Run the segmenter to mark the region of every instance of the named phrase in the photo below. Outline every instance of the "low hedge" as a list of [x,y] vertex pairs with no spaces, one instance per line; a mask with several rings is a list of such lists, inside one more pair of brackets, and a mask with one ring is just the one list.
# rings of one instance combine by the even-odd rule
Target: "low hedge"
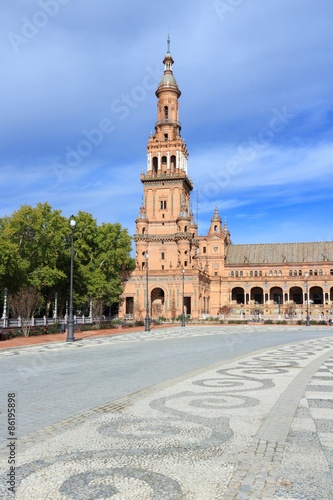
[[84,324],[80,325],[81,327],[81,331],[85,331],[105,329],[113,329],[117,328],[120,323],[119,321],[114,321],[110,322],[104,322],[98,325],[94,324]]
[[[35,336],[51,334],[56,334],[61,333],[59,325],[51,325],[47,326],[33,326],[31,327],[29,332],[29,336]],[[7,339],[19,337],[25,337],[21,328],[10,328],[3,331],[7,334]]]

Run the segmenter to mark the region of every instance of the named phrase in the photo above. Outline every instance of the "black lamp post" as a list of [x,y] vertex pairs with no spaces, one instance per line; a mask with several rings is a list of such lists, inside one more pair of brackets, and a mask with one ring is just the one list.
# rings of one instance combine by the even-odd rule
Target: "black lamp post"
[[182,311],[181,322],[181,326],[184,327],[186,326],[185,323],[184,303],[184,282],[185,270],[183,267],[182,272]]
[[7,306],[8,289],[4,287],[4,298],[3,314],[2,318],[3,320],[3,326],[5,329],[8,325],[7,307]]
[[69,222],[71,230],[71,237],[70,260],[70,292],[69,311],[69,315],[67,325],[67,337],[66,342],[75,342],[74,333],[74,328],[73,305],[73,253],[73,249],[74,231],[76,223],[74,216],[71,216]]
[[310,326],[309,306],[309,289],[308,282],[307,277],[308,279],[308,274],[305,274],[306,293],[307,297],[307,301],[306,318],[306,326]]
[[145,331],[150,331],[150,327],[149,308],[149,299],[148,280],[148,265],[149,255],[147,251],[145,255],[146,261],[146,310],[145,327]]
[[280,318],[280,307],[281,301],[281,297],[279,294],[278,299],[278,314]]

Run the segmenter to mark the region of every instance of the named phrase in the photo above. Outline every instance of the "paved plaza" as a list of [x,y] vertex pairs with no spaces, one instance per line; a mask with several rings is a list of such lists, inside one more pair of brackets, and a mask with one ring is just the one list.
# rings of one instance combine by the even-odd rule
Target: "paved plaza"
[[[184,500],[254,499],[294,499],[329,500],[333,498],[333,331],[325,328],[319,336],[267,348],[215,363],[109,402],[42,429],[27,434],[17,441],[16,496],[5,487],[8,470],[8,452],[2,453],[0,497],[22,500],[41,499]],[[174,337],[212,335],[212,328],[167,329],[152,333],[140,332],[111,338],[95,339],[70,345],[51,344],[47,350],[69,349],[73,351],[95,345],[143,342]],[[0,356],[18,358],[43,350],[46,346],[34,346],[29,348],[2,351]],[[223,333],[233,332],[237,346],[237,337],[246,339],[246,327],[238,331],[231,327]]]

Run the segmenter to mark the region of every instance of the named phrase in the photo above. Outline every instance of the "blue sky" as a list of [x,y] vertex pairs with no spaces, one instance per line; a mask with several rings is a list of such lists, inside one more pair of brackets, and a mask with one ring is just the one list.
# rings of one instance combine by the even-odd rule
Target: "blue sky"
[[189,175],[196,186],[192,198],[193,213],[199,216],[199,234],[206,234],[215,206],[227,221],[233,243],[254,243],[332,240],[333,170],[333,87],[333,41],[332,32],[333,4],[331,0],[192,0],[160,2],[149,0],[95,0],[2,0],[0,8],[2,78],[1,83],[0,216],[9,215],[23,204],[35,205],[46,201],[68,217],[79,210],[90,212],[100,222],[119,222],[133,234],[142,196],[141,171],[146,169],[146,144],[157,117],[155,91],[162,75],[167,36],[170,32],[175,77],[181,90],[180,115],[183,136],[189,149]]

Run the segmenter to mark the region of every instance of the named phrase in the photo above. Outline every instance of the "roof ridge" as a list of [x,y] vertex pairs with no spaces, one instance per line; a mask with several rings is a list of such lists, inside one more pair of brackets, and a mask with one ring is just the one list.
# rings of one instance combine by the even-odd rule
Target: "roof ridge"
[[329,240],[319,240],[321,241],[317,241],[297,242],[281,242],[273,243],[275,242],[267,243],[243,243],[235,244],[231,243],[230,245],[234,247],[237,246],[253,245],[257,246],[274,245],[287,245],[306,244],[310,244],[316,243],[314,244],[321,243],[332,243],[333,245],[333,241]]

